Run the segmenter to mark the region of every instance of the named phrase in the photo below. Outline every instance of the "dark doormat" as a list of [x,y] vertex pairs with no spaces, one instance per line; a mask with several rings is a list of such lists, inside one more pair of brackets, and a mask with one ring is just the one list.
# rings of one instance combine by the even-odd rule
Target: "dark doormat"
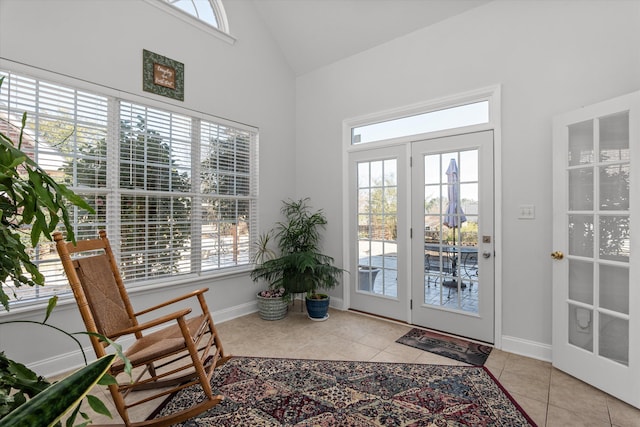
[[446,357],[477,366],[483,366],[493,347],[472,342],[459,338],[455,338],[420,329],[414,328],[396,341],[396,342]]

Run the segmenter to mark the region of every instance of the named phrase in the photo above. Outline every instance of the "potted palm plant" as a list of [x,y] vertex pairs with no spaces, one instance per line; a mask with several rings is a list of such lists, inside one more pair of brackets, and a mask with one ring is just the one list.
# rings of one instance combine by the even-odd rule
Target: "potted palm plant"
[[[328,316],[329,297],[325,294],[317,293],[318,289],[330,289],[338,285],[340,276],[344,270],[335,266],[333,258],[320,252],[321,231],[327,224],[326,216],[322,210],[313,211],[309,203],[309,198],[284,201],[281,210],[284,220],[277,223],[275,227],[271,232],[277,241],[277,247],[279,254],[255,266],[251,273],[251,277],[255,281],[262,279],[267,281],[271,289],[283,288],[287,296],[298,293],[306,293],[307,310],[309,317],[315,320],[325,320]],[[315,309],[317,305],[323,306],[320,310]]]
[[[275,287],[272,283],[268,283],[267,289],[263,289],[257,293],[257,303],[260,318],[264,320],[280,320],[286,316],[290,299],[290,294],[287,294],[283,287]],[[252,260],[255,266],[261,266],[266,262],[276,257],[276,253],[270,246],[272,235],[271,231],[260,235],[255,243],[255,252]],[[258,279],[253,280],[258,281]]]

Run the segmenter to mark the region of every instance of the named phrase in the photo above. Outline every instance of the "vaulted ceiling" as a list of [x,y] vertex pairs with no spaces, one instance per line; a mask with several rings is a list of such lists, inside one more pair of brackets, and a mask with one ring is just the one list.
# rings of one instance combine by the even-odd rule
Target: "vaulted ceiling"
[[286,59],[296,75],[301,75],[422,28],[436,23],[486,3],[492,0],[253,0],[256,8],[275,39],[279,44]]

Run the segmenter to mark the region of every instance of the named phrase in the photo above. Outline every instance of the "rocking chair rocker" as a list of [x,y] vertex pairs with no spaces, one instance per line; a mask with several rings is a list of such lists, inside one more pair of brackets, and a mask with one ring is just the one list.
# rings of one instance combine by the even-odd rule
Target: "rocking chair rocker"
[[[186,420],[209,409],[223,400],[223,396],[213,394],[210,381],[216,367],[225,363],[231,356],[226,356],[204,297],[205,288],[138,312],[134,312],[122,280],[105,231],[101,230],[99,239],[78,241],[76,245],[64,242],[62,233],[54,233],[57,249],[87,331],[100,334],[114,341],[121,337],[130,336],[134,341],[125,352],[133,367],[134,377],[108,386],[117,410],[126,426],[166,426]],[[194,384],[200,384],[206,397],[203,401],[181,411],[156,419],[133,422],[130,418],[128,409],[173,393]],[[139,322],[138,317],[187,299],[195,296],[200,303],[201,315],[186,317],[193,311],[187,307],[151,320]],[[103,342],[96,336],[90,335],[91,343],[97,357],[105,356],[108,343]],[[123,375],[124,363],[119,360],[112,365],[110,372],[113,376]],[[133,393],[139,390],[154,390],[140,398]],[[157,330],[162,324],[170,324],[163,329]],[[79,255],[72,260],[71,254]]]

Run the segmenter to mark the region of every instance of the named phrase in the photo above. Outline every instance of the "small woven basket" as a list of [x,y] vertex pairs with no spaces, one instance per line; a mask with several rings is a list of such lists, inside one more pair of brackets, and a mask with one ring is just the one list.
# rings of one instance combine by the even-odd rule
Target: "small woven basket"
[[271,298],[267,298],[257,295],[258,303],[259,314],[262,320],[279,320],[285,317],[287,313],[288,308],[288,304],[283,297]]

